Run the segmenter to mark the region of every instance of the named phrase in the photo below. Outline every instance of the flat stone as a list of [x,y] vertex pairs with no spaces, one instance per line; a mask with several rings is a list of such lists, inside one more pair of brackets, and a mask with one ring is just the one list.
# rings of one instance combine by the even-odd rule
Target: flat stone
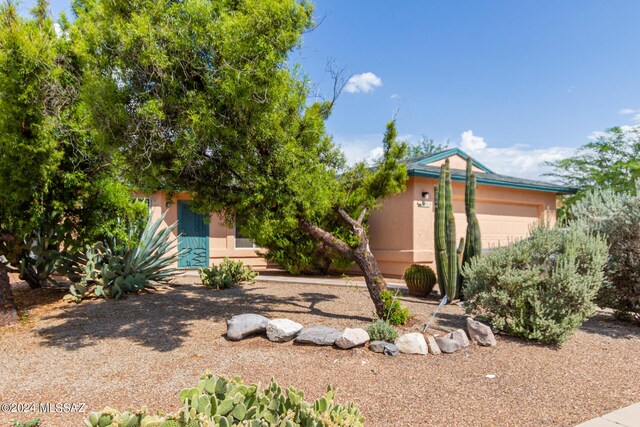
[[[446,353],[453,353],[461,349],[462,347],[460,343],[451,338],[446,336],[442,337],[435,337],[435,340],[441,352]],[[449,335],[451,334],[446,334]]]
[[424,355],[427,354],[427,345],[424,337],[422,333],[408,333],[401,336],[397,339],[395,343],[398,348],[400,352],[408,354],[420,354]]
[[452,339],[460,344],[460,347],[468,347],[470,343],[468,338],[464,330],[460,329],[458,329],[454,331],[445,335],[446,338],[448,338]]
[[256,314],[242,314],[231,317],[233,318],[227,320],[227,339],[234,341],[240,340],[250,335],[256,334],[264,332],[269,321],[269,319],[263,316]]
[[337,339],[341,334],[341,332],[333,328],[322,326],[310,326],[303,328],[295,339],[295,342],[299,343],[321,345],[333,345]]
[[436,355],[441,354],[441,351],[434,337],[430,335],[429,334],[426,338],[428,350],[429,350],[429,353]]
[[399,351],[398,347],[394,344],[388,343],[386,343],[383,350],[383,354],[385,355],[392,356],[394,357],[399,355]]
[[493,333],[489,326],[467,317],[467,329],[470,339],[477,344],[483,346],[496,346],[497,342]]
[[335,344],[340,348],[344,349],[348,349],[359,346],[363,345],[370,340],[369,334],[364,329],[360,328],[346,328],[338,338],[336,339]]
[[270,341],[277,342],[285,342],[293,339],[300,331],[304,327],[300,324],[288,319],[273,319],[268,322],[266,329],[267,336]]
[[383,341],[373,341],[369,343],[369,350],[370,350],[377,353],[383,353],[385,346],[390,343]]

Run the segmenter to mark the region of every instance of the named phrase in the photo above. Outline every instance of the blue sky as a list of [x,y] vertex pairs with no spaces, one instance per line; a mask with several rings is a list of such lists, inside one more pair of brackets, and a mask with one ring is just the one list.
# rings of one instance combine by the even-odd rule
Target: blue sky
[[[385,124],[398,108],[398,132],[411,142],[423,135],[460,146],[499,173],[535,178],[545,171],[539,163],[568,156],[597,132],[615,125],[640,124],[640,30],[640,0],[488,1],[402,1],[318,0],[315,5],[319,27],[305,35],[302,48],[291,57],[298,62],[324,95],[330,94],[331,77],[324,71],[330,60],[354,77],[340,98],[328,123],[328,129],[353,162],[370,156],[378,151]],[[51,1],[54,15],[68,8],[69,1]],[[34,1],[23,1],[26,9]]]

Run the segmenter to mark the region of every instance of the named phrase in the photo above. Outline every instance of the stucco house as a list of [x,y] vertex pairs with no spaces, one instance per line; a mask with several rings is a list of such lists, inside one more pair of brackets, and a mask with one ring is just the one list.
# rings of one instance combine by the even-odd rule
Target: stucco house
[[[459,238],[465,235],[466,221],[464,210],[464,185],[467,154],[456,147],[421,159],[409,161],[407,167],[409,178],[406,191],[384,201],[381,210],[372,213],[369,221],[371,247],[384,275],[399,277],[412,262],[434,266],[434,186],[438,183],[441,164],[449,158],[452,175],[454,211],[456,219],[456,230]],[[488,248],[505,245],[526,237],[531,225],[545,218],[551,223],[555,223],[557,195],[575,193],[574,189],[550,183],[500,175],[474,159],[473,166],[477,179],[476,210],[481,230],[483,247]],[[224,225],[216,214],[208,218],[189,210],[187,194],[179,194],[172,200],[168,200],[164,193],[158,192],[148,197],[150,209],[155,218],[166,212],[165,223],[170,224],[176,221],[179,248],[184,250],[178,261],[178,268],[199,268],[219,263],[224,257],[240,260],[258,270],[267,269],[277,269],[277,265],[268,265],[259,255],[259,250],[247,236],[243,236],[237,227],[230,228]]]

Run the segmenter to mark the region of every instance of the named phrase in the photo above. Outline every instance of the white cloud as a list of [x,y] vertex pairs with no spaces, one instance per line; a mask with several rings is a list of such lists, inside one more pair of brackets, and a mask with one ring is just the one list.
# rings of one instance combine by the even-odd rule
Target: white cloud
[[357,93],[362,92],[367,93],[373,91],[374,88],[382,86],[382,80],[378,76],[371,72],[366,72],[361,74],[357,74],[350,77],[345,86],[344,90],[348,93]]
[[400,98],[400,95],[396,93],[395,93],[391,95],[390,96],[391,99],[395,99]]
[[474,135],[472,129],[462,133],[459,144],[460,148],[498,174],[534,179],[550,180],[542,175],[552,169],[542,164],[547,161],[556,161],[573,155],[575,148],[567,147],[532,148],[526,145],[518,144],[507,147],[490,147],[483,137]]
[[627,115],[636,113],[640,111],[638,110],[628,108],[624,108],[619,110],[618,114],[623,115]]

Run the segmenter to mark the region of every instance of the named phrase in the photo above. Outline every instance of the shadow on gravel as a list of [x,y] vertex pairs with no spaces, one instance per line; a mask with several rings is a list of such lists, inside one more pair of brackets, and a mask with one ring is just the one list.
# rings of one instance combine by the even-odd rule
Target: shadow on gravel
[[612,314],[604,312],[598,312],[597,314],[588,320],[581,326],[580,330],[588,333],[597,334],[613,338],[624,338],[628,339],[633,338],[640,338],[640,327],[639,325],[617,319]]
[[334,295],[310,292],[283,296],[267,295],[259,293],[264,287],[255,286],[217,291],[200,286],[171,286],[159,292],[128,296],[125,300],[96,300],[62,306],[63,313],[50,314],[42,319],[42,326],[36,327],[35,332],[44,338],[44,345],[62,347],[69,350],[96,345],[106,338],[125,338],[135,343],[163,352],[179,348],[188,334],[190,325],[195,320],[210,320],[214,322],[222,322],[234,315],[245,313],[256,313],[271,317],[285,317],[289,314],[304,314],[333,319],[346,319],[370,322],[372,318],[324,311],[317,304],[339,298]]

